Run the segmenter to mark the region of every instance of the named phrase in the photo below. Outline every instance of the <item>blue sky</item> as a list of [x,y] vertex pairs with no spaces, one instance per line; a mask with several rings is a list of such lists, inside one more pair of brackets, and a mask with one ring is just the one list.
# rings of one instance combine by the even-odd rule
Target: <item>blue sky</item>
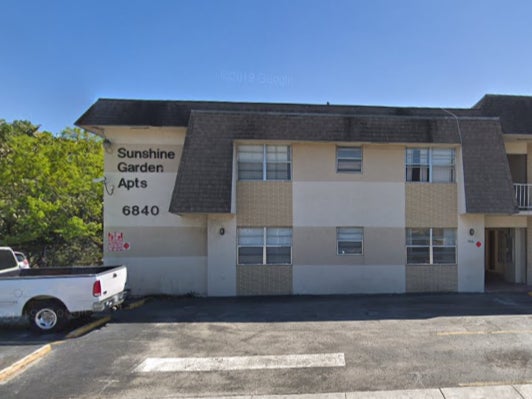
[[0,0],[0,120],[27,119],[55,133],[70,125],[99,97],[122,98],[324,103],[341,104],[470,107],[487,93],[532,95],[532,2],[527,0],[417,0],[313,1],[287,0],[207,1],[131,0],[49,1]]

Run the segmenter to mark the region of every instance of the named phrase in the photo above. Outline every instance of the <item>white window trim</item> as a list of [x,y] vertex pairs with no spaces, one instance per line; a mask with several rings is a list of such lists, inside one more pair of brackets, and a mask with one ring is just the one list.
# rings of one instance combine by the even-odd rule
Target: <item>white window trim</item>
[[[446,149],[453,150],[454,154],[453,159],[453,163],[448,166],[448,167],[453,169],[453,177],[452,181],[448,182],[438,182],[435,184],[449,184],[456,183],[456,149],[453,147],[447,147],[443,148],[437,147],[406,147],[405,154],[405,182],[410,183],[433,183],[433,164],[432,155],[434,149]],[[410,149],[428,150],[428,164],[410,164],[410,165],[406,163],[406,153]],[[429,179],[428,181],[409,181],[407,171],[409,166],[428,167]]]
[[[337,145],[335,149],[336,163],[336,173],[358,174],[362,174],[363,172],[363,146],[353,146],[341,145]],[[339,161],[340,159],[338,155],[338,149],[340,149],[341,148],[353,148],[360,149],[361,152],[360,161],[361,166],[359,171],[341,170],[339,170]],[[357,160],[359,159],[347,158],[342,158],[341,159],[353,160]]]
[[[457,265],[457,250],[458,250],[455,237],[455,245],[433,245],[433,228],[423,228],[425,229],[429,229],[429,245],[410,245],[406,244],[406,265],[433,265],[450,266]],[[408,248],[426,248],[429,247],[429,263],[408,263]],[[433,248],[455,248],[454,259],[454,263],[434,263]],[[413,228],[406,228],[405,231],[405,237],[406,235],[406,230]],[[452,228],[448,228],[454,230],[457,234],[456,229]],[[447,229],[446,227],[441,229]]]
[[[337,256],[363,256],[364,254],[364,228],[359,226],[340,226],[336,228],[336,250]],[[340,228],[354,228],[361,229],[362,231],[362,239],[359,241],[352,241],[342,240],[342,242],[360,242],[361,244],[361,252],[359,253],[340,253],[339,249],[339,245],[338,234]]]
[[[240,181],[293,181],[292,160],[292,146],[289,144],[277,144],[273,143],[265,144],[250,144],[248,145],[262,146],[262,179],[240,179],[239,173],[238,162],[238,153],[240,145],[247,145],[242,143],[236,146],[237,152],[236,156],[237,170],[237,180]],[[290,179],[267,179],[267,164],[277,163],[288,164]],[[289,160],[287,161],[277,161],[279,162],[272,161],[268,162],[267,157],[267,146],[285,146],[288,148]]]
[[[255,245],[242,245],[238,244],[238,229],[237,232],[237,265],[246,266],[284,266],[293,264],[293,227],[280,227],[283,228],[290,228],[292,235],[291,239],[290,252],[290,263],[280,263],[270,264],[266,263],[267,261],[267,248],[278,247],[286,247],[283,245],[267,245],[267,228],[279,228],[274,226],[266,227],[251,227],[240,227],[243,228],[250,228],[263,229],[263,246]],[[262,255],[263,259],[261,264],[241,264],[239,261],[239,249],[242,247],[249,247],[262,248]]]

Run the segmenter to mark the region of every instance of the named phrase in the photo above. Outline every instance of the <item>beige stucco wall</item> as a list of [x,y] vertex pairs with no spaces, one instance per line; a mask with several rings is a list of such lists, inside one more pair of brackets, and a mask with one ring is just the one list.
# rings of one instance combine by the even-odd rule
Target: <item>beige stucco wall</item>
[[193,257],[179,256],[173,257],[143,257],[131,256],[115,257],[114,254],[107,254],[105,260],[107,265],[112,265],[123,264],[127,266],[128,273],[127,288],[132,289],[132,295],[143,295],[158,294],[181,295],[191,294],[198,295],[206,295],[206,283],[205,278],[207,265],[207,261],[206,257],[195,256]]
[[108,126],[104,128],[104,135],[115,145],[116,143],[139,144],[152,144],[157,143],[163,145],[183,145],[186,134],[186,127],[148,127],[112,126]]
[[[236,219],[235,215],[220,214],[218,215],[212,214],[208,216],[208,227],[207,242],[208,246],[207,267],[207,295],[212,296],[236,296],[236,256],[237,234]],[[219,230],[223,228],[223,235]]]
[[485,228],[527,228],[527,216],[491,216],[485,215]]
[[124,234],[125,241],[131,246],[127,251],[117,252],[111,252],[113,257],[117,258],[128,257],[152,257],[199,256],[203,257],[207,255],[207,239],[205,227],[178,227],[156,226],[138,226],[130,227],[105,225],[104,231],[106,240],[108,233],[112,233],[118,229]]
[[505,141],[504,146],[505,144],[506,153],[509,154],[527,154],[528,151],[527,146],[527,142],[521,141]]
[[363,294],[392,293],[405,293],[405,265],[355,265],[351,266],[341,265],[293,265],[294,280],[293,287],[294,294],[304,295],[309,294],[318,295],[358,293]]
[[[104,164],[104,171],[110,173],[123,173],[118,170],[117,166],[120,162],[133,163],[141,163],[145,162],[152,163],[156,163],[163,166],[165,173],[176,173],[178,169],[183,147],[182,145],[159,144],[161,143],[153,144],[145,143],[141,144],[121,143],[114,141],[111,152],[106,153]],[[175,155],[174,159],[163,158],[157,159],[128,159],[123,157],[123,150],[119,152],[120,148],[124,148],[128,151],[143,151],[151,149],[156,150],[173,151]],[[142,175],[145,173],[137,173]]]
[[353,226],[376,227],[405,227],[404,211],[405,201],[404,183],[339,182],[293,182],[293,220],[294,226],[316,227],[321,226]]
[[293,181],[323,181],[327,182],[336,181],[399,182],[403,182],[405,174],[404,169],[404,146],[396,145],[390,145],[360,144],[363,152],[362,172],[348,172],[336,173],[336,146],[357,146],[352,143],[343,144],[325,143],[300,143],[292,145],[293,155]]
[[[179,164],[186,131],[182,128],[142,128],[110,127],[105,129],[105,134],[112,144],[111,148],[105,152],[104,171],[107,182],[108,192],[104,191],[104,218],[106,227],[163,227],[206,227],[206,217],[181,217],[168,212],[172,192]],[[136,159],[120,158],[117,151],[121,147],[130,151],[151,149],[156,150],[173,151],[175,155],[174,159]],[[119,162],[125,162],[129,164],[153,164],[162,166],[162,172],[121,172],[118,168]],[[124,215],[122,211],[124,206],[157,206],[159,210],[159,215],[144,215],[135,217]],[[125,183],[134,183],[134,187],[124,187],[121,181]]]
[[[361,144],[363,151],[362,173],[336,173],[336,143],[298,143],[293,146],[293,288],[294,294],[333,294],[399,292],[405,292],[405,260],[404,231],[405,223],[404,146]],[[341,226],[364,227],[363,255],[337,256],[336,228]]]
[[457,187],[455,183],[406,183],[406,227],[457,227]]
[[363,255],[337,255],[336,227],[295,227],[293,231],[293,265],[359,265],[363,264],[372,265],[400,265],[405,264],[405,230],[401,228],[382,228],[364,227]]
[[238,226],[260,226],[258,227],[288,226],[292,226],[292,182],[288,181],[238,181],[236,190],[237,198],[236,202]]
[[[178,216],[167,212],[186,132],[183,128],[158,128],[136,129],[120,127],[106,129],[106,135],[114,144],[105,157],[105,173],[109,185],[115,186],[113,194],[105,194],[105,233],[121,232],[131,248],[120,252],[105,252],[105,263],[110,264],[127,263],[129,271],[129,285],[135,295],[153,294],[250,295],[321,294],[440,291],[478,292],[483,290],[484,254],[473,244],[477,239],[484,243],[484,216],[466,215],[458,221],[458,192],[462,189],[461,160],[457,158],[457,184],[405,183],[404,146],[364,144],[362,173],[336,173],[336,145],[332,143],[293,143],[293,181],[243,182],[234,181],[233,196],[235,215]],[[236,238],[237,226],[293,226],[293,266],[236,266]],[[406,266],[405,227],[458,227],[458,266]],[[117,170],[117,150],[121,145],[129,150],[162,149],[176,152],[175,160],[139,159],[126,162],[161,164],[163,173],[125,173]],[[342,256],[336,255],[336,230],[338,226],[364,227],[364,255]],[[125,216],[122,212],[123,205],[158,206],[160,215]],[[494,227],[513,222],[512,227],[532,226],[532,222],[525,223],[523,217],[486,217],[486,225]],[[122,178],[129,180],[146,180],[147,187],[124,188],[117,186]],[[467,233],[472,226],[479,230],[476,237],[468,237]],[[532,259],[529,252],[529,276],[532,275]],[[219,235],[220,226],[225,228],[225,235]],[[526,149],[532,154],[532,145]]]
[[[104,132],[113,145],[105,153],[104,171],[107,182],[108,191],[104,191],[104,264],[126,264],[128,268],[128,286],[131,290],[132,295],[165,294],[179,295],[190,293],[205,295],[207,291],[207,216],[178,216],[168,211],[186,133],[185,128],[154,128],[107,127]],[[130,151],[153,149],[154,150],[173,151],[175,155],[173,159],[144,158],[120,158],[117,151],[122,147]],[[156,172],[124,172],[119,170],[119,162],[131,164],[150,164],[157,165]],[[158,214],[123,214],[124,206],[130,207],[137,206],[141,209],[158,209]],[[120,237],[126,246],[121,249],[112,246],[112,237]]]

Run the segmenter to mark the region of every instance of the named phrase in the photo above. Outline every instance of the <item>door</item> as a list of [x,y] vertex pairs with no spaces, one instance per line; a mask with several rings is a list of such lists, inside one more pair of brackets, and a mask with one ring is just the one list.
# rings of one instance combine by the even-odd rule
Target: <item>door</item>
[[486,244],[486,278],[491,281],[496,280],[513,283],[520,282],[516,275],[515,250],[515,229],[507,228],[498,228],[496,229],[487,229],[486,234],[487,239]]

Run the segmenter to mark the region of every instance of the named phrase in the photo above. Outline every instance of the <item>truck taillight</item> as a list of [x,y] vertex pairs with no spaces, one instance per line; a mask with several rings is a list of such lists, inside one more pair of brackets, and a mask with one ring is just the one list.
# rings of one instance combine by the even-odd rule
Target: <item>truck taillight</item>
[[101,282],[98,280],[94,282],[93,287],[93,296],[97,297],[101,296],[102,292],[101,286]]

